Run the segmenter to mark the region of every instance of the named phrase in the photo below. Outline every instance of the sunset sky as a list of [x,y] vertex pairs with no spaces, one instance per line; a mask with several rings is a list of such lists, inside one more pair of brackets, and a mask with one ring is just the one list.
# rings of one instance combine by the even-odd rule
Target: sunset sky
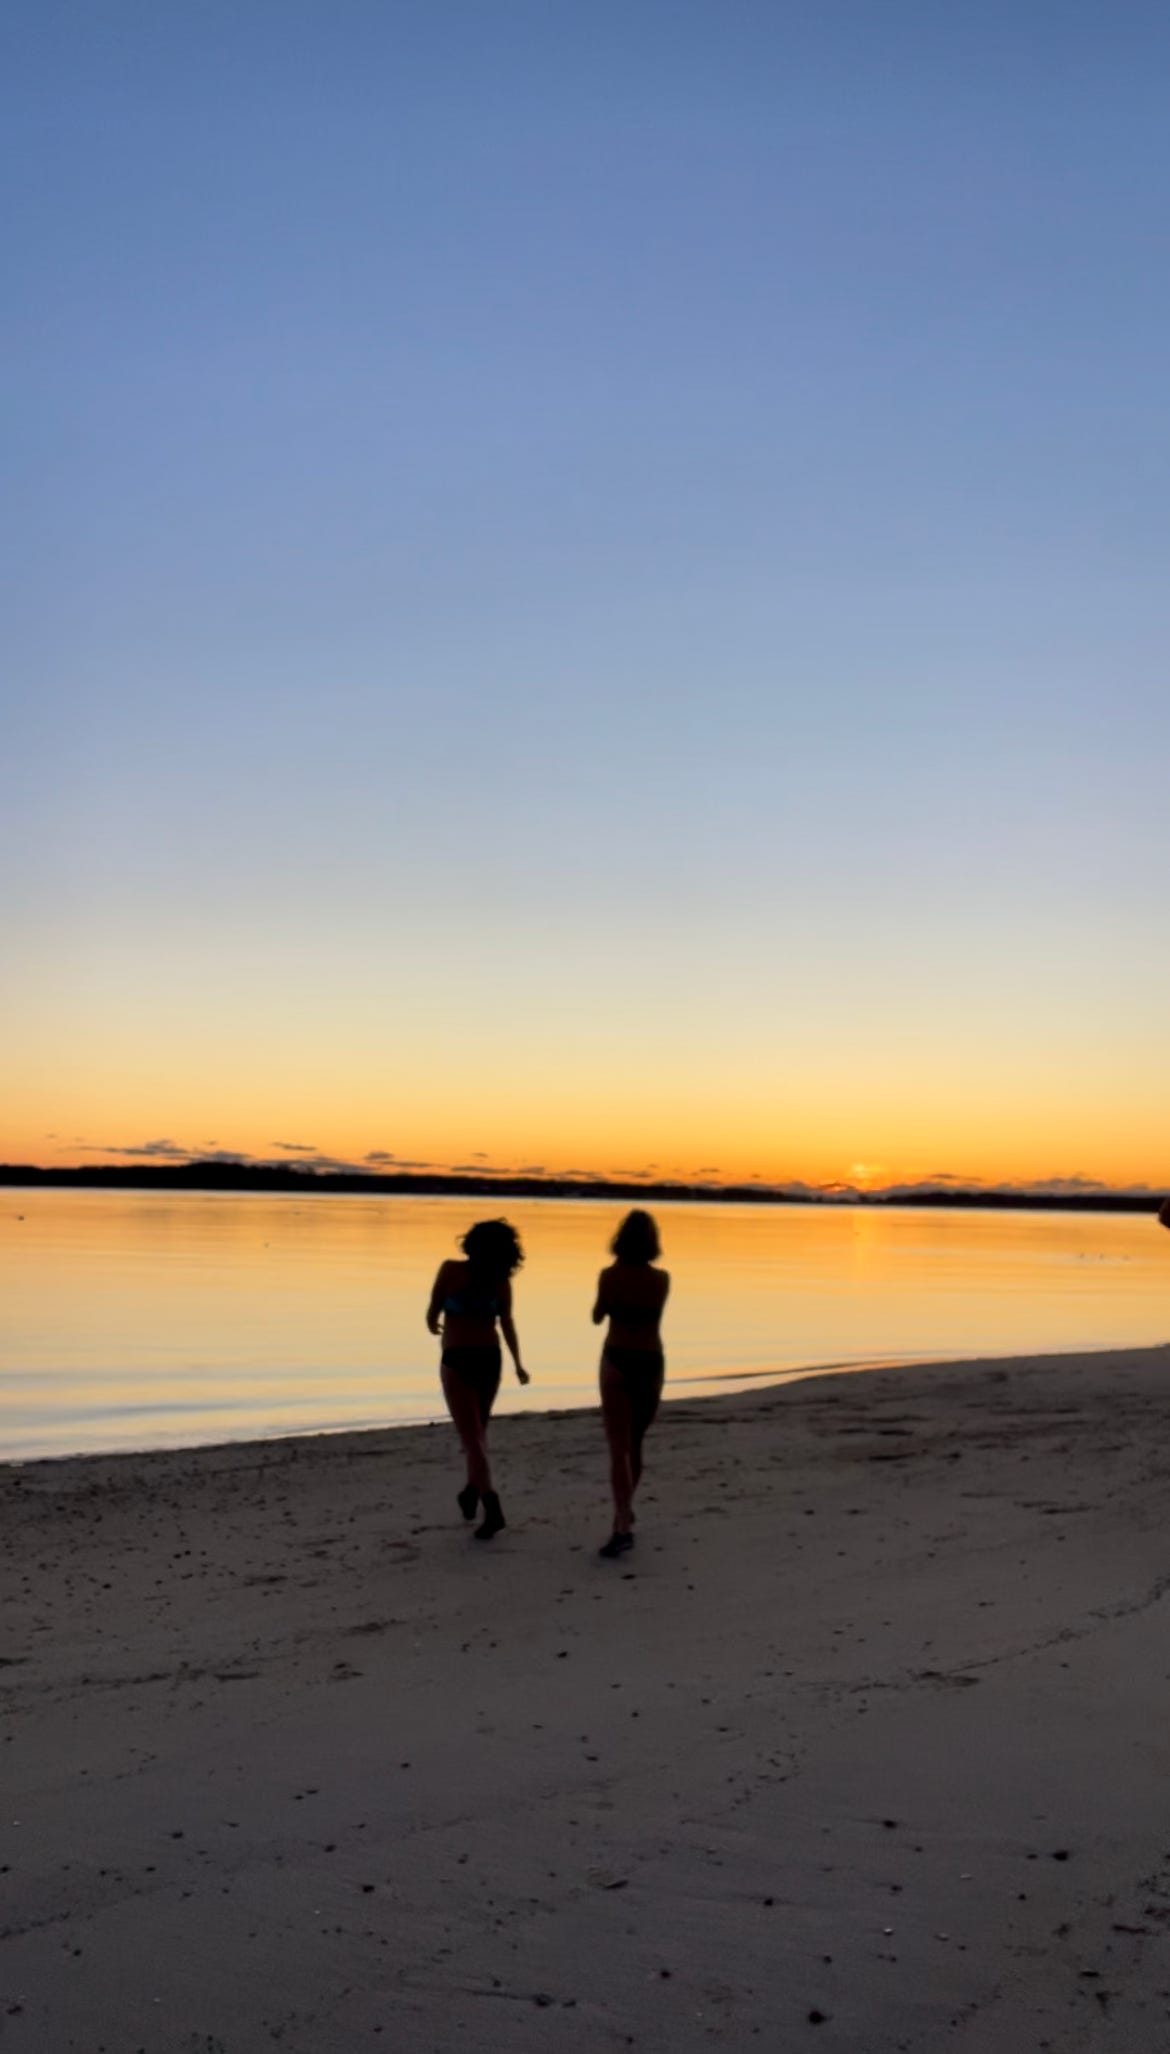
[[878,1183],[929,1177],[1170,1185],[1170,792],[1169,12],[1159,5],[618,0],[236,0],[191,6],[10,0],[0,70],[6,208],[3,352],[7,488],[0,506],[0,1161],[66,1163],[137,1151]]

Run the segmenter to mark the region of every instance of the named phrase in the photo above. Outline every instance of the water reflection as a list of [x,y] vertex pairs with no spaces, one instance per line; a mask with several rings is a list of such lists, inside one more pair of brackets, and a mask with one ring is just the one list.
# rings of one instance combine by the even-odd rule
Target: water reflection
[[[447,1199],[332,1198],[0,1190],[0,1454],[8,1456],[184,1443],[441,1416],[436,1349],[422,1323],[431,1277],[484,1204]],[[1170,1337],[1170,1246],[1149,1217],[712,1206],[658,1208],[673,1291],[665,1328],[670,1383],[692,1395],[768,1375],[885,1360],[1154,1344]],[[516,1283],[519,1326],[535,1381],[528,1394],[510,1386],[501,1410],[594,1403],[598,1339],[587,1317],[609,1235],[625,1208],[603,1202],[505,1201],[529,1255]]]

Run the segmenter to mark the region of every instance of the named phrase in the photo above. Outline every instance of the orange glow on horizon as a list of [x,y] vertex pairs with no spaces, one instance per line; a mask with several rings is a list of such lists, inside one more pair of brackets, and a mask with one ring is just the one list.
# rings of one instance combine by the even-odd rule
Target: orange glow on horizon
[[[658,1146],[637,1151],[598,1124],[590,1137],[578,1132],[575,1145],[512,1147],[460,1147],[438,1121],[430,1144],[415,1129],[394,1148],[383,1147],[386,1126],[334,1129],[302,1115],[264,1123],[190,1119],[184,1122],[146,1118],[132,1126],[126,1117],[91,1124],[88,1136],[80,1125],[34,1133],[10,1123],[0,1127],[0,1161],[53,1168],[108,1164],[154,1166],[233,1155],[256,1165],[279,1164],[391,1174],[397,1171],[513,1177],[577,1178],[635,1182],[808,1188],[831,1196],[851,1190],[876,1194],[893,1187],[929,1184],[953,1188],[1011,1185],[1164,1189],[1157,1166],[1123,1159],[1101,1169],[1087,1154],[1071,1160],[1038,1149],[940,1148],[905,1157],[859,1158],[829,1153],[812,1132],[780,1153],[775,1143],[717,1148],[708,1133],[684,1149],[657,1136]],[[956,1167],[940,1166],[939,1154],[949,1154]],[[477,1143],[494,1139],[480,1132]],[[115,1128],[126,1138],[115,1143]]]
[[204,996],[186,985],[167,995],[141,984],[79,1014],[64,991],[52,1019],[10,1017],[6,1076],[12,1092],[0,1112],[0,1161],[46,1165],[179,1159],[228,1152],[263,1161],[316,1157],[364,1169],[475,1170],[494,1173],[863,1188],[944,1180],[953,1186],[1086,1179],[1110,1188],[1166,1189],[1170,1158],[1149,1109],[1165,1097],[1158,1014],[1141,1014],[1121,1060],[1072,1040],[1061,1046],[1032,1021],[1009,1021],[996,1036],[983,1018],[897,1037],[849,1022],[840,1011],[717,1022],[683,1000],[669,1035],[646,1020],[566,1002],[563,1012],[528,1022],[521,1009],[466,1016],[421,1002],[416,971],[399,1008],[308,992],[290,1014],[267,991],[249,1007],[239,985]]

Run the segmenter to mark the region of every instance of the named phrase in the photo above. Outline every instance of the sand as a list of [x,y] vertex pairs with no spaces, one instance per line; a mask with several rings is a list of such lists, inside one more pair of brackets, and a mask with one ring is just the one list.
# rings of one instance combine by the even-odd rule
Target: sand
[[653,1434],[635,1555],[614,1565],[595,1557],[607,1529],[603,1452],[595,1414],[527,1415],[497,1422],[493,1448],[511,1528],[490,1547],[474,1544],[455,1513],[456,1449],[449,1427],[30,1465],[1,1472],[0,2038],[6,2054],[210,2054],[623,2049],[1051,2050],[1167,2054],[1170,2030],[1170,1348],[1132,1353],[890,1370],[666,1407]]

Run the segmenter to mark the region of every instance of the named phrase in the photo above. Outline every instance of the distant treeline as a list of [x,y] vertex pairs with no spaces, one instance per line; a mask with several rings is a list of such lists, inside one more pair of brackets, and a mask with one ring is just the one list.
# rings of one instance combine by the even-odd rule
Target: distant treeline
[[310,1171],[289,1167],[196,1161],[180,1164],[101,1165],[48,1168],[32,1165],[0,1165],[0,1185],[196,1191],[477,1197],[576,1198],[628,1201],[832,1205],[950,1207],[1133,1213],[1156,1212],[1162,1201],[1157,1195],[1100,1192],[1050,1194],[982,1189],[965,1190],[928,1186],[894,1192],[827,1195],[755,1184],[731,1186],[694,1185],[680,1182],[451,1174],[418,1172],[382,1173]]

